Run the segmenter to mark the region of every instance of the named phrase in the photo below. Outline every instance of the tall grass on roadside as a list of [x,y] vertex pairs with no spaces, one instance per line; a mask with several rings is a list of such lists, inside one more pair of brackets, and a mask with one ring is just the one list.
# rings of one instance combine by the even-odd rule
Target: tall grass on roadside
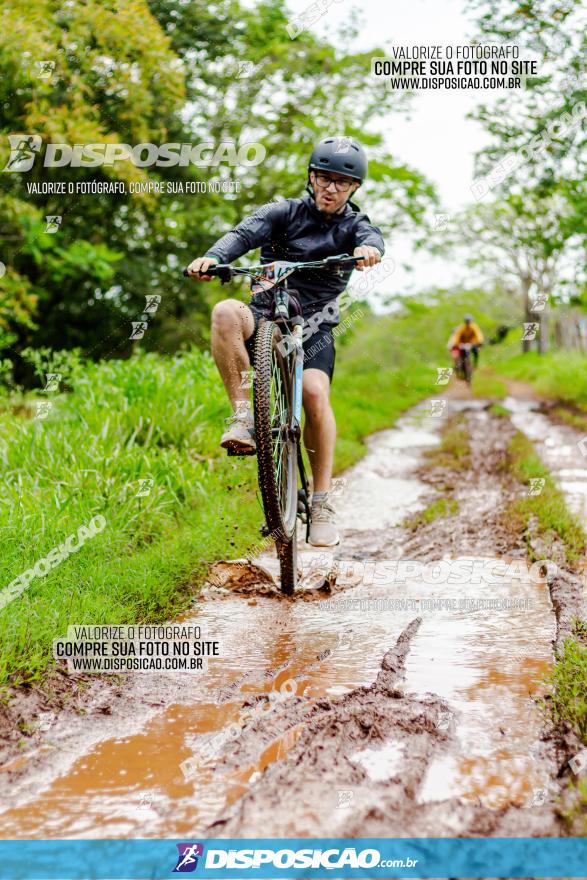
[[565,400],[587,410],[587,357],[579,352],[555,351],[540,355],[535,352],[520,354],[496,363],[495,368],[502,374],[511,378],[531,383],[538,393],[547,397]]
[[[244,549],[254,540],[261,517],[255,498],[255,472],[252,460],[229,459],[219,455],[218,432],[229,407],[210,356],[196,351],[167,358],[142,353],[128,360],[74,366],[66,379],[74,392],[53,397],[54,408],[45,419],[21,419],[5,409],[0,415],[0,448],[4,477],[0,490],[0,521],[4,551],[0,560],[1,589],[99,513],[107,522],[103,531],[43,577],[34,577],[26,591],[0,611],[0,627],[3,649],[0,659],[0,682],[38,679],[48,660],[52,639],[64,634],[69,624],[154,621],[186,606],[190,598],[189,584],[201,574],[206,562]],[[146,479],[150,494],[136,497]]]

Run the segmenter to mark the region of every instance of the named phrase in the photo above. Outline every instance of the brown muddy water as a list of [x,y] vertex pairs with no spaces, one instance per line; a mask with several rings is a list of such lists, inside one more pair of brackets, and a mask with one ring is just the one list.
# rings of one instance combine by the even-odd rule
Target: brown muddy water
[[[377,680],[383,658],[413,619],[422,618],[410,639],[400,689],[432,734],[413,799],[422,806],[454,798],[493,810],[513,805],[532,810],[551,798],[548,787],[555,768],[543,737],[542,715],[535,702],[551,664],[555,622],[547,586],[526,576],[502,575],[490,584],[467,577],[454,584],[417,573],[398,579],[371,576],[364,564],[415,559],[406,552],[405,516],[426,506],[431,490],[416,474],[425,450],[436,446],[446,413],[432,417],[427,403],[402,418],[395,428],[371,437],[367,456],[345,475],[337,501],[344,540],[334,553],[309,550],[300,537],[300,554],[305,580],[294,600],[282,599],[267,576],[244,577],[251,569],[237,564],[216,566],[214,583],[207,586],[187,622],[198,622],[205,638],[220,639],[220,656],[198,675],[179,672],[129,675],[116,696],[89,706],[86,717],[58,719],[19,760],[25,767],[3,799],[0,832],[4,838],[113,838],[197,835],[256,791],[266,769],[282,762],[307,731],[308,719],[326,699],[331,708]],[[348,751],[349,783],[325,790],[326,807],[315,812],[309,833],[303,822],[276,818],[278,831],[322,836],[338,825],[331,820],[359,778],[370,782],[373,792],[400,778],[411,758],[410,729],[355,746]],[[417,557],[421,561],[445,562],[446,571],[462,571],[473,558],[469,547],[460,554],[457,521],[449,551],[441,538]],[[483,504],[500,505],[500,486],[488,481],[467,493],[481,517]],[[335,560],[342,560],[332,594],[317,589]],[[484,428],[482,402],[459,402]],[[479,546],[479,561],[492,559],[490,534]],[[275,572],[275,558],[269,553],[255,561],[268,572]],[[427,718],[429,695],[434,695],[443,710]],[[486,610],[477,603],[490,597],[507,610]],[[229,759],[242,737],[247,744],[238,763]],[[456,818],[452,833],[460,831]]]

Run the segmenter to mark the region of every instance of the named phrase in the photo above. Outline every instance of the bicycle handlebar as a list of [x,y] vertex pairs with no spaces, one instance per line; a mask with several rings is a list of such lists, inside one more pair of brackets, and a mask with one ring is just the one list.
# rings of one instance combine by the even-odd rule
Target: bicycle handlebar
[[[343,254],[329,257],[322,260],[303,262],[275,261],[284,263],[297,271],[313,269],[337,269],[354,266],[365,257]],[[229,264],[219,264],[213,265],[198,274],[218,277],[222,281],[227,281],[236,275],[261,275],[271,263],[248,267],[234,267]],[[190,276],[187,267],[182,270],[185,277],[197,277]]]

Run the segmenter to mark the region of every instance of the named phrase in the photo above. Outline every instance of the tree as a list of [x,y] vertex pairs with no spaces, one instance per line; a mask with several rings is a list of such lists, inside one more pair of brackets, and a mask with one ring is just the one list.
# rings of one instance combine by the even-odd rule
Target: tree
[[585,154],[585,135],[587,123],[587,93],[583,76],[586,45],[585,29],[581,24],[582,4],[573,0],[474,0],[479,42],[518,44],[524,60],[534,53],[539,63],[539,75],[528,80],[526,89],[509,92],[490,105],[484,105],[472,115],[484,125],[492,140],[476,157],[476,181],[473,188],[478,204],[454,219],[453,228],[433,248],[465,248],[468,262],[492,277],[506,279],[519,293],[525,323],[541,324],[540,345],[545,346],[547,335],[544,325],[549,310],[534,312],[533,299],[547,296],[551,305],[579,295],[587,281]]
[[[206,344],[209,310],[220,293],[216,286],[183,281],[180,268],[251,210],[279,195],[300,195],[311,144],[333,128],[364,140],[372,157],[366,197],[386,205],[382,224],[417,225],[434,194],[431,186],[414,170],[394,161],[370,126],[382,113],[402,111],[408,99],[397,100],[370,78],[370,53],[353,53],[347,48],[353,25],[335,46],[306,31],[292,40],[286,29],[288,18],[283,0],[266,0],[249,9],[235,0],[219,0],[211,5],[201,0],[89,0],[65,4],[44,0],[32,6],[24,0],[5,0],[2,16],[0,102],[5,107],[3,133],[41,136],[42,146],[30,172],[1,174],[0,226],[5,244],[1,259],[10,268],[0,283],[3,297],[8,298],[7,278],[21,286],[27,321],[11,325],[16,352],[25,345],[81,346],[86,354],[120,356],[129,353],[131,323],[144,313],[146,295],[162,296],[156,319],[150,325],[143,344],[169,352],[185,342]],[[215,166],[139,167],[128,159],[94,167],[42,168],[48,143],[83,144],[207,144],[261,142],[267,154],[261,164],[230,166],[225,159]],[[30,194],[27,183],[125,183],[125,194],[83,195]],[[131,184],[197,184],[209,187],[230,179],[239,181],[241,193],[127,192]],[[10,162],[8,139],[0,141],[0,168]],[[62,216],[56,232],[48,227],[46,216]]]
[[[517,293],[526,324],[539,324],[536,336],[539,345],[546,345],[545,319],[551,306],[568,297],[566,287],[575,290],[577,284],[576,267],[582,261],[587,229],[584,188],[568,180],[555,192],[548,186],[542,192],[539,187],[478,204],[462,212],[434,246],[439,251],[454,250],[463,254],[468,265],[479,269],[494,282],[506,283]],[[530,339],[525,339],[524,350],[528,350]]]

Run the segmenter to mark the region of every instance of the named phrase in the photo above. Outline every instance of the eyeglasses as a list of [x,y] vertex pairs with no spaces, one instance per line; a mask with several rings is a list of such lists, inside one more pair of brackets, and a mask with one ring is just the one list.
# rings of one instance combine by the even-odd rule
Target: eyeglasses
[[347,192],[350,188],[353,182],[352,180],[342,179],[335,179],[326,174],[319,173],[315,173],[315,177],[316,183],[319,187],[327,189],[333,182],[338,192]]

